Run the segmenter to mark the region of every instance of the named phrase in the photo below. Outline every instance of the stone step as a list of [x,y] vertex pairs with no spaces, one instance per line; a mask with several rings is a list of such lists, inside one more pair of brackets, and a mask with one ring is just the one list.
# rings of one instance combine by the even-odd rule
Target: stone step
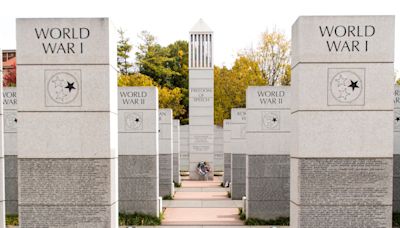
[[178,188],[175,188],[175,191],[178,192],[227,192],[231,189],[228,188],[216,187],[182,187]]
[[163,207],[166,208],[243,208],[243,201],[241,200],[163,200]]
[[[236,228],[254,228],[255,226],[237,225],[172,225],[164,224],[166,225],[154,226],[140,226],[140,228],[164,228],[162,227],[169,228],[181,228],[185,227],[198,228],[229,228],[233,226]],[[289,228],[289,226],[256,226],[258,228]],[[119,226],[119,228],[134,228],[138,226],[136,226]],[[6,228],[19,228],[19,226],[7,225],[6,224]]]
[[228,198],[228,193],[226,192],[176,192],[174,196],[174,200],[208,200],[206,199],[215,200],[230,200],[230,198]]
[[164,219],[162,222],[163,225],[224,225],[243,225],[243,221],[239,220],[238,209],[236,208],[167,208],[164,212]]
[[197,181],[187,180],[183,180],[181,183],[183,188],[203,188],[222,188],[221,185],[222,184],[218,181]]

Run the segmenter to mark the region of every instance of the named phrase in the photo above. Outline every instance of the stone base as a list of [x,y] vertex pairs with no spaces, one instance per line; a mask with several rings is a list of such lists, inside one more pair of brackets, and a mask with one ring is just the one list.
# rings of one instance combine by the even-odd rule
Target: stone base
[[229,182],[231,182],[231,153],[224,153],[224,183]]
[[395,154],[393,157],[393,212],[395,212],[400,213],[400,154]]
[[118,221],[118,206],[116,188],[116,183],[118,159],[40,159],[18,158],[19,182],[19,219],[21,228],[30,227],[117,227]]
[[4,156],[5,162],[5,198],[6,214],[10,215],[14,215],[18,214],[18,159],[16,155],[6,155]]
[[173,180],[175,183],[179,183],[181,182],[180,177],[180,154],[178,153],[174,153],[173,156]]
[[173,167],[173,155],[171,154],[160,154],[159,157],[159,196],[163,197],[169,195],[173,195],[172,188],[173,190],[173,178],[172,173]]
[[392,177],[393,173],[392,168],[393,163],[391,158],[295,158],[291,157],[291,190],[290,221],[291,227],[314,227],[328,228],[339,227],[343,228],[364,227],[391,227],[392,211]]
[[158,155],[119,155],[119,213],[130,213],[139,212],[159,216],[159,210],[157,201],[159,196],[157,167],[158,161]]
[[249,218],[257,218],[266,220],[270,219],[274,219],[278,217],[289,217],[290,215],[289,209],[290,205],[290,189],[289,185],[290,179],[290,160],[289,155],[247,155],[247,167],[248,167],[246,195],[247,201],[246,216]]
[[244,195],[245,197],[246,191],[246,155],[244,154],[232,154],[231,179],[232,177],[231,194],[231,198],[234,200],[241,200]]

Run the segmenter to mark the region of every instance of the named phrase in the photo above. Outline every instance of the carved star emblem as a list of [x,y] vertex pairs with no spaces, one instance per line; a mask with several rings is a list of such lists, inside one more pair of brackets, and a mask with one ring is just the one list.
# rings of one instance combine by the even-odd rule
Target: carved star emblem
[[69,90],[70,93],[72,89],[76,89],[74,86],[74,82],[71,83],[67,81],[67,85],[68,84],[65,88]]
[[354,81],[350,80],[351,82],[349,86],[348,87],[352,88],[352,91],[356,90],[355,89],[355,88],[359,88],[358,84],[357,86],[358,81]]
[[340,74],[338,78],[334,80],[338,83],[338,86],[345,85],[345,83],[347,79],[348,78],[342,77],[344,76]]
[[59,87],[63,87],[63,82],[65,81],[61,79],[57,76],[54,80],[51,81],[54,83],[54,87],[56,88]]

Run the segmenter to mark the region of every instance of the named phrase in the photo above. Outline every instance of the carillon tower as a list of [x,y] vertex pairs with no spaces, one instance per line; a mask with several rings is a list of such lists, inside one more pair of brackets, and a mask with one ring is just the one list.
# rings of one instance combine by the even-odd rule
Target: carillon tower
[[214,155],[214,91],[213,56],[213,41],[214,37],[212,31],[201,18],[194,26],[189,33],[190,34],[189,41],[189,132],[190,136],[189,159],[190,164],[189,168],[191,179],[200,179],[204,178],[197,169],[199,162],[205,161],[211,169],[211,173],[207,174],[210,181],[213,177],[214,165],[213,159]]

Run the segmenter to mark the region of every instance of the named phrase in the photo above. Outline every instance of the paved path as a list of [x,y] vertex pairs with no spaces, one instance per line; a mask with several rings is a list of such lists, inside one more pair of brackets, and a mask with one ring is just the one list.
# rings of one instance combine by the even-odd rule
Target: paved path
[[181,188],[176,188],[176,193],[173,200],[167,200],[163,201],[163,206],[165,207],[163,225],[168,225],[169,228],[171,225],[184,226],[202,227],[206,225],[216,225],[220,228],[223,225],[228,227],[235,226],[242,226],[244,222],[239,219],[238,208],[242,207],[242,201],[231,200],[227,194],[228,189],[220,186],[221,181],[217,178],[213,181],[194,181],[183,179]]

